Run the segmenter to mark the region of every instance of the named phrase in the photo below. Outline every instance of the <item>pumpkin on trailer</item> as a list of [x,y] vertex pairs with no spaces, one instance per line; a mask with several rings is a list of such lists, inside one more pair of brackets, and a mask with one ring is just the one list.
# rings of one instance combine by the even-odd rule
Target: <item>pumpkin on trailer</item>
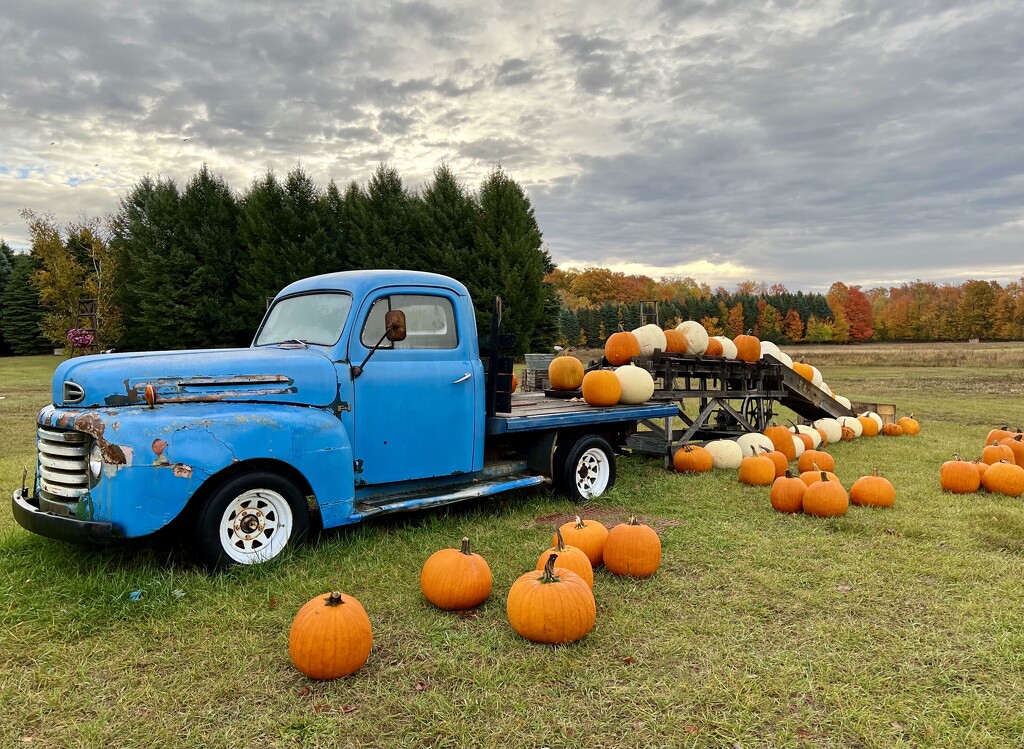
[[[574,520],[564,523],[559,529],[566,543],[583,551],[595,568],[601,565],[603,561],[603,549],[609,532],[605,525],[599,521],[590,519],[584,520],[578,514]],[[557,535],[552,540],[553,545],[557,544]]]
[[651,358],[656,349],[665,352],[667,349],[667,340],[664,331],[657,325],[652,323],[640,327],[632,331],[640,344],[640,358]]
[[687,347],[686,338],[680,331],[673,329],[667,329],[664,331],[666,338],[666,353],[687,354]]
[[517,376],[513,372],[512,377],[511,388],[510,392],[514,393],[518,390],[519,382]]
[[822,472],[820,480],[809,485],[803,497],[803,510],[805,514],[820,517],[838,517],[846,514],[849,506],[849,496],[841,483]]
[[622,394],[620,380],[613,371],[605,370],[593,370],[585,374],[582,380],[582,395],[585,402],[592,406],[599,407],[612,406],[618,404]]
[[841,395],[833,394],[833,398],[847,409],[852,410],[852,404],[849,398]]
[[510,624],[519,635],[531,641],[549,644],[560,644],[578,641],[592,630],[596,620],[596,603],[591,588],[584,579],[572,571],[554,566],[559,555],[551,553],[542,571],[534,570],[519,577],[512,585],[506,601],[506,611]]
[[630,516],[628,523],[620,523],[610,531],[604,550],[604,563],[606,568],[615,575],[643,578],[652,576],[659,567],[662,553],[661,542],[656,532],[648,525],[639,523],[635,516]]
[[801,361],[795,361],[793,364],[793,370],[810,383],[813,379],[813,368],[809,365]]
[[1014,497],[1020,497],[1024,492],[1024,468],[1004,460],[990,465],[982,478],[982,485],[990,492],[1002,494]]
[[586,581],[592,589],[594,582],[593,566],[587,554],[580,548],[566,545],[560,529],[556,529],[556,541],[552,547],[544,551],[539,558],[535,569],[543,570],[548,559],[553,554],[557,555],[557,562],[559,567],[569,570],[577,574]]
[[1011,462],[1015,462],[1014,454],[1010,447],[997,443],[993,443],[984,448],[982,454],[982,461],[988,464],[992,465],[1002,460],[1007,460]]
[[802,511],[803,498],[808,486],[800,479],[787,470],[786,474],[776,479],[773,484],[770,494],[770,503],[775,511],[789,513],[797,513]]
[[769,458],[763,455],[743,457],[738,474],[739,483],[755,486],[768,486],[774,483],[776,470],[774,462]]
[[775,467],[775,474],[776,478],[785,475],[789,468],[789,462],[784,454],[776,450],[770,450],[766,448],[762,448],[764,456],[772,460]]
[[724,348],[721,340],[715,337],[710,337],[706,350],[704,353],[705,356],[724,356]]
[[861,477],[855,481],[850,490],[849,495],[850,501],[855,505],[861,506],[890,507],[894,504],[895,490],[891,482],[879,475],[877,468],[870,475]]
[[474,608],[484,602],[490,595],[493,583],[491,571],[485,559],[480,555],[470,551],[470,539],[464,536],[459,549],[450,548],[434,552],[425,562],[421,572],[421,590],[428,601],[439,608],[452,611]]
[[677,472],[687,473],[692,472],[703,472],[710,471],[714,466],[714,462],[710,452],[701,446],[691,445],[684,445],[673,455],[673,466]]
[[358,600],[353,597],[335,591],[312,599],[300,608],[292,623],[289,636],[289,655],[296,668],[309,678],[319,680],[335,679],[353,674],[367,662],[372,646],[372,630],[368,615]]
[[909,416],[905,416],[898,419],[897,424],[903,428],[905,435],[912,436],[917,436],[920,432],[920,423],[914,418],[914,414],[910,414]]
[[714,468],[738,469],[740,465],[743,455],[740,447],[734,440],[717,440],[706,443],[705,448],[712,456]]
[[655,388],[653,377],[646,369],[630,364],[614,369],[614,374],[619,379],[621,395],[618,402],[623,404],[634,405],[645,403],[653,395]]
[[1005,438],[998,443],[1009,448],[1013,454],[1014,463],[1020,466],[1024,466],[1024,435],[1016,435],[1013,437]]
[[744,361],[751,362],[756,362],[760,360],[761,354],[760,341],[757,337],[747,334],[742,334],[735,337],[733,341],[737,351],[737,358]]
[[793,441],[794,436],[787,427],[775,425],[772,425],[764,430],[764,434],[770,439],[773,444],[775,450],[783,453],[789,462],[796,459],[796,449]]
[[831,471],[835,471],[835,460],[833,456],[825,451],[813,450],[808,450],[803,453],[798,460],[797,465],[798,469],[801,473],[805,472],[818,470]]
[[564,354],[554,358],[549,365],[548,372],[548,379],[553,390],[560,391],[571,391],[579,389],[584,378],[584,368],[582,362],[574,356]]
[[862,428],[862,434],[866,437],[873,437],[879,435],[880,428],[877,422],[873,419],[864,415],[856,417]]
[[723,336],[715,336],[714,339],[717,340],[722,347],[722,356],[728,359],[738,359],[735,343],[730,338]]
[[627,363],[633,358],[640,356],[640,344],[634,333],[627,331],[621,331],[612,334],[607,340],[605,345],[604,354],[607,361],[614,366],[619,366]]
[[951,460],[944,462],[940,469],[940,487],[945,491],[958,494],[975,493],[981,485],[981,476],[978,468],[971,462],[962,460],[959,455],[954,454]]
[[686,353],[693,355],[703,355],[707,350],[710,338],[705,328],[697,321],[690,320],[682,322],[674,329],[683,335],[686,341]]

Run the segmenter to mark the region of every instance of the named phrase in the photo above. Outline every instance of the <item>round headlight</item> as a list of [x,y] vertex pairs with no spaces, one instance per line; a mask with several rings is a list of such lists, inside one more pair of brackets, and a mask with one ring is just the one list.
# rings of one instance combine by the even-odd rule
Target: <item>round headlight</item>
[[94,442],[89,455],[89,468],[93,478],[98,479],[102,471],[103,463],[103,457],[101,448],[99,442]]

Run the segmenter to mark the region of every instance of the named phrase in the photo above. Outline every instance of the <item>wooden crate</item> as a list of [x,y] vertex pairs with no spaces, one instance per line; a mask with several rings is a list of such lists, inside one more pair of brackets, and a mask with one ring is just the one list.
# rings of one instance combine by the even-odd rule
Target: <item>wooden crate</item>
[[867,411],[872,411],[878,414],[882,420],[883,424],[896,423],[897,419],[895,404],[860,402],[851,402],[851,410],[858,415]]

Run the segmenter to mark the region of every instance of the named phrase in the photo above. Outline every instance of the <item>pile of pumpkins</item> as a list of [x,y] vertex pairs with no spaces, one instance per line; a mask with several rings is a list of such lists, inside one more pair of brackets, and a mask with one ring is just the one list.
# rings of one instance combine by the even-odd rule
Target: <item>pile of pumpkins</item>
[[767,353],[848,408],[851,404],[848,398],[834,393],[824,381],[820,371],[813,366],[794,361],[774,343],[746,334],[731,339],[724,336],[711,336],[699,322],[691,320],[680,323],[673,329],[664,330],[655,324],[648,324],[631,331],[619,331],[608,337],[604,349],[604,359],[613,369],[598,369],[585,372],[582,363],[567,351],[550,362],[547,378],[553,391],[582,391],[583,400],[594,406],[609,406],[619,404],[640,404],[650,398],[654,391],[654,380],[646,368],[634,366],[634,362],[649,360],[656,350],[671,353],[719,357],[757,363]]
[[[736,470],[740,483],[757,486],[771,486],[769,499],[772,507],[779,512],[794,513],[800,512],[819,517],[834,517],[844,515],[850,504],[879,507],[892,507],[896,491],[890,482],[875,471],[858,479],[847,492],[836,475],[834,457],[824,450],[834,436],[842,440],[852,433],[852,427],[837,424],[818,427],[802,425],[788,427],[772,425],[762,433],[748,433],[735,440],[716,440],[703,446],[685,445],[673,455],[673,466],[680,473],[708,472],[714,468]],[[871,434],[878,434],[881,418],[871,413],[862,417],[872,424]],[[796,461],[798,475],[792,471],[791,464]],[[831,419],[822,421],[839,422]]]
[[1019,428],[1015,433],[1004,427],[991,430],[987,435],[981,457],[974,461],[963,460],[957,455],[953,455],[952,459],[943,463],[940,469],[940,485],[944,491],[960,494],[975,493],[982,487],[988,492],[1015,497],[1024,496],[1024,433]]
[[[593,594],[594,569],[602,565],[613,575],[640,578],[651,577],[661,565],[662,547],[656,531],[633,516],[609,531],[601,522],[577,517],[555,529],[552,546],[540,554],[535,569],[523,574],[512,585],[506,598],[506,613],[513,630],[530,641],[552,644],[572,643],[586,636],[596,624],[596,601]],[[372,633],[369,617],[359,601],[348,595],[335,592],[319,595],[302,606],[293,621],[289,638],[289,653],[294,666],[307,677],[319,680],[344,677],[354,673],[367,662],[372,646]],[[443,549],[432,554],[423,565],[420,578],[421,592],[431,604],[445,611],[465,611],[481,605],[492,593],[493,579],[489,565],[481,555],[471,551],[469,538],[463,538],[460,548]]]

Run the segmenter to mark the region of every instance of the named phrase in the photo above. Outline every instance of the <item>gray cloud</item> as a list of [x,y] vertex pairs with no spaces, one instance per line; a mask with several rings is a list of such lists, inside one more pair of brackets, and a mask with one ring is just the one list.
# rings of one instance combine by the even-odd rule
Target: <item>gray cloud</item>
[[18,208],[50,210],[65,219],[112,210],[125,189],[147,172],[185,181],[205,160],[240,190],[266,167],[284,171],[301,162],[320,182],[365,180],[380,161],[392,162],[415,189],[444,159],[472,186],[499,162],[528,189],[552,256],[557,262],[614,264],[657,274],[697,267],[712,286],[740,275],[811,289],[841,278],[851,283],[1019,276],[1024,222],[1024,88],[1024,7],[1014,0],[887,2],[883,0],[779,0],[769,7],[736,0],[646,0],[623,14],[621,4],[603,0],[560,4],[412,0],[408,2],[183,2],[152,7],[123,0],[10,0],[0,25],[0,234],[17,244],[26,239]]

